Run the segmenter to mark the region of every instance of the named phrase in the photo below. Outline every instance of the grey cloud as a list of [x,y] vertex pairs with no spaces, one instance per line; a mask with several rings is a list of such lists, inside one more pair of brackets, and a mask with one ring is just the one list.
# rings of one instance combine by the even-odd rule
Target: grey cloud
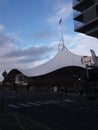
[[38,56],[40,57],[52,50],[53,49],[47,46],[35,47],[31,46],[33,47],[31,47],[24,49],[19,49],[11,51],[5,54],[3,57],[8,58],[17,57],[17,58],[21,57],[19,58],[24,57],[28,57],[28,56],[32,57],[33,55],[33,57]]
[[5,35],[7,34],[0,33],[0,46],[5,46],[6,44],[10,44],[15,41],[14,40],[14,39],[9,36]]
[[22,58],[17,62],[22,63],[28,63],[33,62],[37,60],[40,60],[42,58],[35,56],[31,57],[28,57]]

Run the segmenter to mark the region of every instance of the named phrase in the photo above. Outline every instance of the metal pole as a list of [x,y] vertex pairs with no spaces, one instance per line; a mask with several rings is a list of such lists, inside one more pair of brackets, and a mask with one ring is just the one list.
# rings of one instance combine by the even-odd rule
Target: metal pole
[[89,79],[89,74],[88,69],[88,65],[86,65],[86,75],[88,81]]
[[4,110],[5,108],[5,81],[7,74],[7,72],[5,70],[2,74],[3,78],[4,76],[3,85],[2,93],[1,100],[1,110]]

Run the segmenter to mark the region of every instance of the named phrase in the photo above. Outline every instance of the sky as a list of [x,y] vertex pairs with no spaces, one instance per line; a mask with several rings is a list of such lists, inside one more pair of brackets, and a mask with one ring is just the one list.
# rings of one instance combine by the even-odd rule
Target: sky
[[98,39],[85,35],[80,33],[74,32],[74,26],[73,15],[72,4],[72,0],[0,0],[0,82],[3,78],[1,73],[6,70],[8,72],[13,69],[20,69],[21,71],[24,69],[35,67],[46,62],[56,55],[56,54],[58,50],[58,45],[61,38],[61,29],[59,23],[59,21],[62,17],[63,32],[64,42],[66,47],[72,52],[79,55],[91,55],[90,52],[91,47],[96,53],[98,56]]

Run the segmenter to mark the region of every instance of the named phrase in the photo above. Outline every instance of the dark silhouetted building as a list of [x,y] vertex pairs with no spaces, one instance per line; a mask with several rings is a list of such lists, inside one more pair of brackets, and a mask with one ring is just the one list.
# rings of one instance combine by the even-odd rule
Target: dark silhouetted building
[[74,30],[77,32],[84,33],[84,34],[98,38],[98,0],[73,0],[73,4],[74,16]]

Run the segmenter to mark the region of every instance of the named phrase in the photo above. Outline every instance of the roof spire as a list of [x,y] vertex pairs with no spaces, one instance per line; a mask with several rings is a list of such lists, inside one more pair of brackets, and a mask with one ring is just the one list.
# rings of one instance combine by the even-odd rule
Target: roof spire
[[62,18],[61,18],[59,22],[60,27],[61,31],[61,39],[58,45],[58,50],[64,49],[65,51],[65,49],[68,50],[64,44],[63,29]]

